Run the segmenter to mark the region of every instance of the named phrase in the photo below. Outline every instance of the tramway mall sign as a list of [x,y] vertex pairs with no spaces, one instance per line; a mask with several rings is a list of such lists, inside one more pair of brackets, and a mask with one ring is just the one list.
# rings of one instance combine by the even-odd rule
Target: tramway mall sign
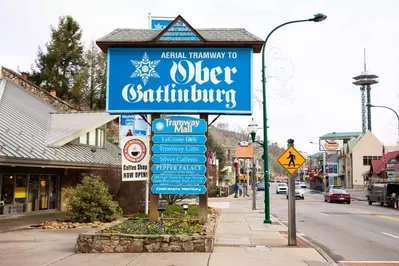
[[252,49],[248,48],[108,48],[107,102],[107,112],[112,113],[187,113],[252,114]]

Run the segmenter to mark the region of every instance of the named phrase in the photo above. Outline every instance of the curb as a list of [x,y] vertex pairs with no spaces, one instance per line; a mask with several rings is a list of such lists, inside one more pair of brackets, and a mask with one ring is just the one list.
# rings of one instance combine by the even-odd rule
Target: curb
[[[301,238],[300,239],[308,244],[318,252],[328,263],[335,266],[339,266],[323,249],[319,247],[315,244],[303,237],[297,234],[297,238]],[[275,217],[273,216],[280,224],[281,225],[288,230],[288,227]]]

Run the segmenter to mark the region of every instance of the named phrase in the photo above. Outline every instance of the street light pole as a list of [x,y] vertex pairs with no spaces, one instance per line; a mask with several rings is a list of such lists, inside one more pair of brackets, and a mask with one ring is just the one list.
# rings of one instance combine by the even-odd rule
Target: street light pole
[[370,104],[367,104],[367,107],[372,107],[383,108],[388,109],[394,112],[397,118],[398,122],[398,130],[397,143],[399,146],[399,114],[393,109],[389,107],[385,106],[378,106]]
[[266,96],[266,77],[265,54],[265,50],[267,42],[271,35],[278,29],[286,25],[296,23],[313,21],[314,22],[320,22],[326,19],[327,17],[326,15],[319,13],[313,16],[315,17],[310,19],[290,21],[282,24],[273,29],[267,36],[263,44],[262,55],[262,78],[263,100],[263,120],[264,124],[263,128],[264,146],[263,161],[264,159],[264,171],[265,193],[265,200],[264,198],[265,206],[265,216],[264,223],[271,224],[270,213],[270,204],[269,181],[269,173],[268,140],[268,135],[267,128],[268,130],[267,119]]
[[[256,184],[257,180],[256,173],[256,169],[255,156],[253,156],[252,161],[253,165],[252,166],[252,210],[256,210]],[[248,126],[248,132],[250,133],[252,141],[252,145],[255,145],[256,139],[256,133],[258,129],[258,125],[255,122],[253,118],[250,124]],[[266,191],[266,186],[265,189]]]

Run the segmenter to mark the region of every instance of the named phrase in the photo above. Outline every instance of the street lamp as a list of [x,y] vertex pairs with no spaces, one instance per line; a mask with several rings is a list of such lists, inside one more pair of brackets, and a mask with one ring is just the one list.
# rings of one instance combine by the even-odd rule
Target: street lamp
[[[256,169],[255,158],[253,155],[252,179],[252,210],[256,210]],[[255,122],[253,117],[251,122],[248,126],[248,131],[251,136],[252,142],[254,146],[256,138],[256,133],[258,129],[258,125]],[[265,198],[266,196],[266,191],[269,188],[265,187]]]
[[397,118],[398,122],[398,130],[397,143],[399,146],[399,116],[397,112],[393,109],[389,107],[385,106],[378,106],[370,104],[365,105],[368,107],[372,107],[383,108],[388,109],[394,112]]
[[253,117],[251,122],[248,126],[248,131],[251,136],[252,142],[255,143],[256,137],[256,133],[258,129],[258,125],[254,120],[254,119]]
[[317,143],[311,141],[310,144],[319,145],[319,147],[323,148],[320,150],[323,151],[323,174],[325,177],[326,173],[326,151],[325,151],[323,146],[321,144]]
[[268,152],[268,138],[267,131],[268,127],[267,122],[266,94],[266,77],[265,54],[265,50],[267,42],[271,35],[278,29],[286,25],[296,23],[313,21],[314,22],[320,22],[326,19],[328,17],[321,13],[317,13],[314,17],[310,19],[290,21],[282,24],[273,29],[267,36],[263,44],[262,55],[262,77],[263,99],[263,122],[264,152],[263,156],[264,162],[264,171],[265,193],[265,216],[264,223],[271,224],[270,213],[270,200],[269,189],[267,189],[269,184],[269,166],[268,157],[269,159]]

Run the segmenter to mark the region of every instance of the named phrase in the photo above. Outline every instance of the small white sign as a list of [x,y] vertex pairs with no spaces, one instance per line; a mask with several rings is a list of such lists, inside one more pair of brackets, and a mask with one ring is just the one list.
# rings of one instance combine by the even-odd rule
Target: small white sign
[[322,139],[319,141],[320,145],[319,150],[322,151],[339,151],[343,146],[343,140],[332,140],[334,139],[328,140],[322,140]]
[[124,137],[122,144],[122,181],[144,181],[149,180],[149,169],[150,159],[149,140],[149,136],[134,136],[130,137]]

